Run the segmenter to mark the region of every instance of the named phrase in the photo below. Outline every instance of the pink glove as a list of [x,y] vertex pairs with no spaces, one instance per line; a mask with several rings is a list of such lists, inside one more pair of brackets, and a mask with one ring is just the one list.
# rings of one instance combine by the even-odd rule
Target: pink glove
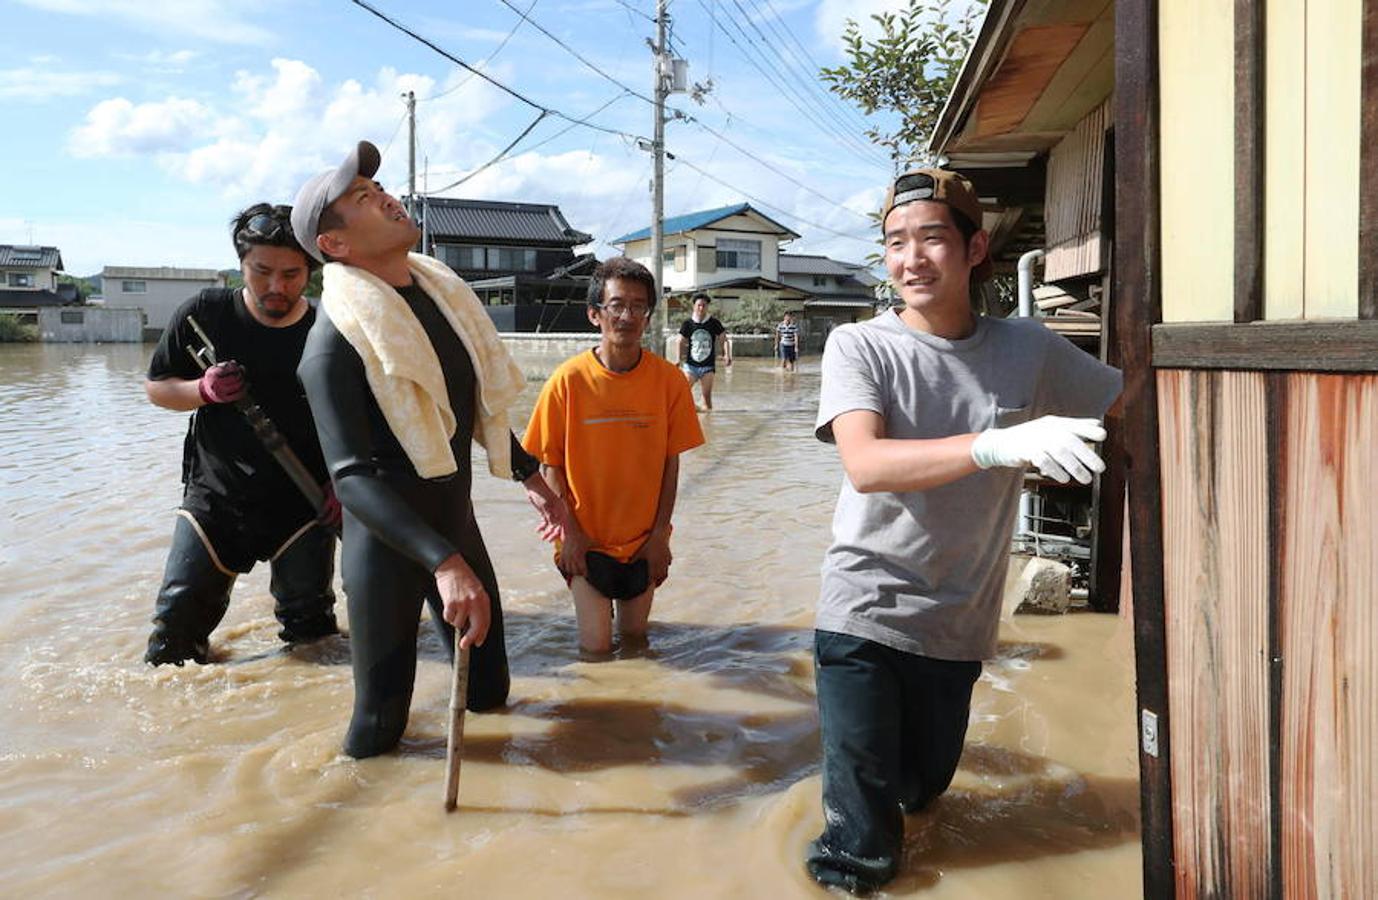
[[341,527],[342,517],[342,507],[336,495],[332,480],[323,484],[324,498],[323,508],[317,520],[332,530],[338,531]]
[[219,363],[206,369],[198,383],[198,391],[205,404],[221,404],[235,402],[245,395],[247,388],[242,367],[233,360]]

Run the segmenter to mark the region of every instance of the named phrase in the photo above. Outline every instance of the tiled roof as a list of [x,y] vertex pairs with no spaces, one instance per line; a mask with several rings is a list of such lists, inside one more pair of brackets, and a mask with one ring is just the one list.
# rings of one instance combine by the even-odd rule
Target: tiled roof
[[781,253],[779,257],[779,269],[782,274],[836,275],[845,276],[855,275],[857,267],[842,263],[822,255],[790,254]]
[[11,268],[48,268],[63,269],[59,250],[55,247],[42,246],[0,245],[0,267]]
[[555,205],[443,198],[426,199],[424,215],[428,218],[427,232],[432,240],[505,241],[573,247],[592,242],[592,236],[572,228]]
[[[746,202],[734,205],[685,214],[664,219],[663,230],[665,235],[677,234],[705,227],[723,219],[750,211],[778,228],[780,234],[798,237],[796,233],[763,215]],[[614,239],[609,243],[620,244],[649,238],[651,230],[649,226]]]

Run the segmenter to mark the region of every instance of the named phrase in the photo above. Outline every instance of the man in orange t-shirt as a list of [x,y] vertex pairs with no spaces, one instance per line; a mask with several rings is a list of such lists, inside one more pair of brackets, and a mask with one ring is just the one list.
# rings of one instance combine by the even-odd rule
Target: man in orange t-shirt
[[574,518],[557,550],[556,563],[573,593],[582,651],[604,655],[612,650],[612,605],[616,602],[618,630],[624,647],[644,641],[654,590],[666,579],[671,559],[669,540],[677,487],[679,454],[704,443],[687,382],[674,365],[641,347],[641,340],[654,306],[654,279],[644,266],[619,256],[599,264],[590,283],[588,317],[602,332],[598,346],[564,361],[544,384],[523,439],[525,449],[540,460],[546,479],[568,504]]

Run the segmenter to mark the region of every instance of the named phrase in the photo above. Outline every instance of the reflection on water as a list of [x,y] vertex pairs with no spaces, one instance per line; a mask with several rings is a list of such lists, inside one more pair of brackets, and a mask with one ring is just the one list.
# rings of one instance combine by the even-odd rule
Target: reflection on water
[[[817,730],[810,657],[812,608],[840,472],[834,451],[811,438],[818,383],[816,360],[790,377],[749,359],[718,379],[715,411],[702,417],[708,444],[683,459],[671,578],[657,596],[649,649],[604,663],[580,661],[571,606],[519,488],[490,478],[476,484],[476,506],[500,576],[514,677],[511,705],[501,713],[469,716],[459,812],[446,817],[441,804],[448,676],[440,646],[425,628],[411,722],[400,752],[362,763],[337,751],[352,700],[347,637],[285,651],[278,642],[264,571],[240,579],[228,618],[212,637],[216,664],[153,670],[139,662],[176,504],[184,416],[151,407],[140,388],[149,347],[0,344],[0,881],[11,895],[388,896],[499,892],[506,896],[655,897],[824,896],[801,871],[803,846],[820,828]],[[908,825],[904,871],[889,896],[1096,898],[1137,894],[1139,864],[1130,635],[1113,616],[1009,620],[975,695],[969,745],[951,792]],[[548,371],[558,359],[528,354],[520,361],[527,372]],[[533,379],[517,417],[523,420],[539,384]]]

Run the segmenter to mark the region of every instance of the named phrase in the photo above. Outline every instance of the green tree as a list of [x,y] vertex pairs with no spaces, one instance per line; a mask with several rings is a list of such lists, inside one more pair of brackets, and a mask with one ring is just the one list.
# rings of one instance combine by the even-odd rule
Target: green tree
[[782,319],[786,307],[776,300],[758,296],[745,298],[732,310],[723,314],[719,319],[731,334],[770,334]]
[[870,16],[881,29],[877,37],[865,38],[857,21],[849,19],[843,38],[848,59],[846,65],[821,69],[820,75],[834,93],[858,106],[865,114],[890,113],[899,119],[892,132],[873,127],[865,132],[872,141],[883,146],[901,167],[934,162],[925,149],[976,33],[978,16],[984,9],[988,0],[909,0],[905,9]]
[[90,296],[93,292],[92,284],[85,278],[80,278],[66,274],[61,274],[56,277],[59,284],[72,284],[76,286],[79,302],[85,304]]

